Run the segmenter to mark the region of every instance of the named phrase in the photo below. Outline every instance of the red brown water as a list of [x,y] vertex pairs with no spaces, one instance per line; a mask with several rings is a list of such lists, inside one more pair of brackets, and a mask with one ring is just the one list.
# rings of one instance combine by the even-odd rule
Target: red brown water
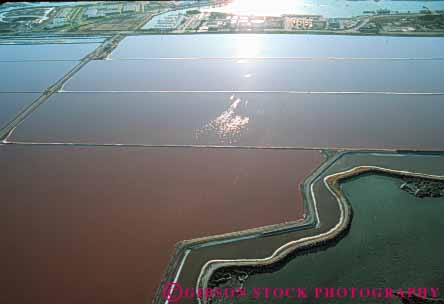
[[299,184],[323,159],[318,151],[227,149],[89,147],[44,146],[10,146],[0,146],[0,159],[2,166],[0,177],[0,192],[3,199],[0,216],[2,247],[1,253],[2,291],[0,298],[2,303],[150,303],[177,241],[299,219],[303,214]]
[[444,142],[436,139],[442,128],[442,114],[444,110],[443,95],[417,95],[291,94],[243,93],[134,93],[61,93],[53,95],[14,130],[8,141],[39,142],[110,143],[162,145],[217,145],[272,146],[389,149],[406,149],[435,150],[444,149]]

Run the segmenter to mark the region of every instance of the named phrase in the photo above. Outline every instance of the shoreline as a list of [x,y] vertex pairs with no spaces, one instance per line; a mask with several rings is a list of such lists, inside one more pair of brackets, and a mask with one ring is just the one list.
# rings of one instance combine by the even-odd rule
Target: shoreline
[[[350,226],[353,215],[353,211],[352,207],[342,192],[340,185],[342,181],[364,174],[368,174],[377,173],[397,177],[417,177],[432,180],[444,181],[444,176],[432,175],[425,174],[400,170],[394,170],[381,167],[371,166],[357,166],[347,170],[336,173],[326,176],[323,180],[325,186],[335,198],[340,210],[340,216],[337,224],[325,233],[292,241],[278,248],[271,256],[261,259],[212,260],[208,261],[203,267],[200,274],[195,288],[207,288],[213,274],[219,269],[229,267],[237,268],[248,267],[267,267],[280,262],[289,256],[319,247],[322,247],[331,243],[339,241],[343,235],[347,232]],[[199,299],[200,303],[204,304],[209,303],[204,299]],[[316,202],[314,192],[312,192],[312,200]]]

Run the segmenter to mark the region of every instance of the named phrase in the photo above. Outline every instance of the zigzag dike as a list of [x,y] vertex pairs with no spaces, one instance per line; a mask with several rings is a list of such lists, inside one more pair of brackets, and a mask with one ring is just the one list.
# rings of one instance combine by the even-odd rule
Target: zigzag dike
[[[431,175],[413,172],[396,170],[374,166],[357,166],[348,170],[332,174],[323,178],[323,185],[335,199],[337,204],[337,211],[336,223],[320,229],[323,219],[322,203],[313,188],[313,184],[310,182],[310,194],[316,216],[318,220],[318,234],[300,238],[289,242],[276,249],[271,256],[263,258],[251,259],[213,260],[208,261],[203,267],[200,274],[195,288],[207,288],[212,275],[217,271],[223,268],[252,268],[257,269],[257,272],[265,271],[272,268],[299,253],[315,249],[319,247],[329,246],[333,245],[345,235],[350,227],[353,214],[353,209],[341,190],[340,184],[345,180],[365,174],[382,174],[392,176],[399,178],[406,177],[418,177],[427,179],[444,181],[444,176]],[[198,299],[200,303],[205,304],[209,302],[205,298]]]
[[[344,179],[371,173],[388,174],[398,178],[402,176],[414,176],[437,180],[443,180],[442,176],[435,175],[444,172],[444,153],[437,151],[433,152],[407,151],[383,151],[361,150],[359,151],[337,151],[340,153],[328,154],[328,159],[317,168],[301,185],[305,215],[303,221],[283,223],[276,225],[277,232],[270,231],[269,225],[264,233],[263,227],[255,228],[255,234],[248,233],[245,237],[241,238],[230,235],[226,238],[214,240],[210,237],[200,242],[187,241],[179,243],[162,283],[152,303],[169,303],[162,297],[162,288],[166,282],[176,282],[185,288],[205,288],[213,274],[226,272],[231,269],[252,269],[252,273],[271,272],[285,266],[287,262],[301,255],[325,249],[335,245],[349,230],[336,231],[333,238],[324,235],[338,224],[341,212],[340,207],[348,201],[339,201],[334,195],[342,196],[340,190],[332,192],[326,185],[325,177],[330,176],[329,184],[338,186]],[[180,304],[190,304],[197,303],[196,299],[190,298],[181,298]],[[314,240],[309,247],[301,240]],[[236,262],[243,262],[243,267],[238,266]],[[353,213],[350,213],[350,221]],[[318,239],[321,234],[323,238]]]

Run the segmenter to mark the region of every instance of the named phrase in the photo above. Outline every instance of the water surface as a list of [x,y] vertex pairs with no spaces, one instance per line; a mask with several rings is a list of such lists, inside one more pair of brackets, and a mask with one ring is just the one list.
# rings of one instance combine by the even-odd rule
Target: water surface
[[112,53],[111,58],[181,58],[232,57],[236,58],[275,57],[298,57],[321,58],[331,57],[348,58],[443,58],[444,37],[409,37],[363,36],[322,35],[256,34],[200,34],[198,35],[160,35],[132,36],[126,37]]
[[56,82],[78,63],[75,61],[58,61],[56,62],[0,62],[0,71],[6,71],[0,75],[0,92],[43,92],[48,87]]
[[[247,288],[260,287],[288,287],[301,286],[309,288],[310,300],[297,299],[301,303],[313,303],[314,287],[371,287],[389,287],[406,289],[412,287],[440,287],[444,281],[442,270],[444,258],[441,253],[444,249],[444,245],[439,241],[441,232],[444,227],[441,215],[444,209],[444,198],[417,198],[399,189],[402,182],[398,178],[376,175],[365,175],[344,183],[343,190],[353,209],[353,219],[350,231],[336,246],[320,251],[297,257],[275,273],[252,276],[247,282]],[[318,298],[316,303],[356,303],[356,299],[332,299]],[[360,298],[358,303],[375,303],[375,299]],[[384,300],[388,303],[399,303],[399,299]],[[271,303],[282,303],[275,299]]]
[[[420,273],[410,283],[415,286],[441,286],[443,281],[441,268],[444,263],[440,254],[442,250],[438,230],[442,224],[438,216],[443,203],[442,199],[416,199],[398,188],[400,184],[398,180],[370,176],[367,180],[358,179],[345,188],[353,206],[360,209],[359,214],[368,212],[377,217],[361,216],[361,224],[366,227],[356,230],[352,241],[357,245],[356,249],[344,250],[348,245],[342,245],[342,249],[335,251],[335,246],[320,252],[315,256],[311,254],[296,258],[277,272],[251,277],[250,287],[266,286],[271,287],[307,287],[315,281],[322,287],[337,286],[336,282],[345,282],[344,286],[352,287],[357,284],[347,278],[356,278],[355,270],[364,272],[360,274],[370,287],[382,281],[371,281],[371,276],[381,278],[391,268],[395,273],[387,274],[387,286],[396,288],[400,281],[408,282],[414,272],[408,264],[398,262],[409,262],[414,254],[418,260],[413,260],[412,267],[422,261],[427,269],[435,265],[437,271],[428,273],[421,272],[421,267],[414,269]],[[444,154],[410,153],[406,154],[349,152],[344,154],[332,164],[324,168],[313,182],[313,190],[316,196],[321,222],[319,228],[296,231],[260,238],[210,246],[193,250],[186,260],[178,281],[184,286],[194,287],[200,271],[207,261],[215,259],[263,258],[269,256],[279,247],[291,241],[325,232],[337,223],[339,211],[337,201],[325,187],[323,181],[324,177],[331,174],[364,165],[436,175],[442,175],[444,171]],[[395,262],[394,267],[381,270],[381,266],[386,264],[395,254],[401,258]],[[419,248],[402,248],[406,243],[408,247],[417,241]],[[374,254],[381,254],[381,265],[366,263],[380,263]],[[433,248],[438,250],[422,251],[417,251],[424,248]],[[386,250],[388,245],[393,245],[394,250]],[[179,303],[195,303],[185,299]],[[383,271],[380,273],[372,272],[372,268]],[[401,274],[396,278],[398,282],[392,280],[397,274]],[[430,216],[431,222],[427,216],[433,212],[437,213]],[[405,218],[395,216],[405,214]],[[404,269],[406,277],[401,277]],[[417,212],[411,212],[406,206]],[[369,235],[367,231],[376,233]]]
[[267,60],[252,59],[248,60],[227,59],[219,60],[203,59],[199,60],[119,60],[92,61],[83,68],[66,84],[64,89],[68,91],[148,91],[152,90],[171,91],[237,91],[247,90],[274,91],[367,92],[442,92],[444,87],[444,80],[440,76],[444,66],[444,60],[306,60],[271,59]]
[[54,95],[29,116],[13,133],[8,140],[28,142],[66,142],[107,144],[190,145],[294,146],[300,147],[426,149],[435,150],[444,148],[439,136],[442,128],[442,114],[444,110],[443,95],[398,95],[334,94],[234,93],[61,93]]
[[225,6],[210,9],[210,11],[216,11],[239,14],[268,15],[298,14],[321,15],[334,18],[341,17],[349,17],[362,15],[364,11],[374,11],[382,9],[387,9],[401,13],[415,12],[416,13],[427,8],[433,10],[444,10],[444,1],[392,1],[388,0],[376,1],[349,1],[327,0],[283,0],[271,2],[268,1],[260,2],[252,0],[234,0],[233,2]]
[[322,159],[319,151],[290,151],[219,149],[200,149],[46,146],[26,146],[0,145],[0,192],[2,196],[0,219],[2,226],[0,236],[4,245],[0,253],[1,277],[3,289],[0,298],[2,303],[49,303],[56,299],[64,299],[71,303],[150,303],[159,284],[176,243],[181,240],[229,232],[297,219],[303,216],[299,184]]
[[32,45],[26,44],[4,45],[0,45],[0,61],[41,60],[78,60],[94,50],[99,44],[95,43],[80,43],[74,44],[40,44]]
[[15,117],[35,100],[38,98],[39,94],[27,93],[0,93],[0,129],[15,118]]

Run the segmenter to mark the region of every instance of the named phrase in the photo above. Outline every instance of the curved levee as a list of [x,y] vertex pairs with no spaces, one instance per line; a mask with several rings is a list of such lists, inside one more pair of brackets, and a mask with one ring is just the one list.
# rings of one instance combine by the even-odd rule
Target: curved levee
[[[219,269],[227,267],[266,267],[279,262],[291,254],[320,246],[330,242],[338,240],[349,227],[351,222],[353,211],[351,206],[341,190],[340,185],[341,181],[363,174],[370,173],[379,173],[399,177],[416,177],[431,180],[435,180],[444,181],[444,176],[439,176],[406,171],[396,170],[374,166],[357,166],[348,170],[336,173],[326,176],[323,180],[324,185],[334,197],[339,209],[339,217],[336,224],[327,231],[313,236],[301,238],[287,243],[275,250],[271,256],[263,258],[253,259],[212,260],[208,261],[202,268],[197,281],[196,288],[207,288],[212,275]],[[311,186],[310,194],[316,214],[318,214],[316,199],[316,195]],[[201,304],[205,304],[208,302],[206,298],[197,298]]]

